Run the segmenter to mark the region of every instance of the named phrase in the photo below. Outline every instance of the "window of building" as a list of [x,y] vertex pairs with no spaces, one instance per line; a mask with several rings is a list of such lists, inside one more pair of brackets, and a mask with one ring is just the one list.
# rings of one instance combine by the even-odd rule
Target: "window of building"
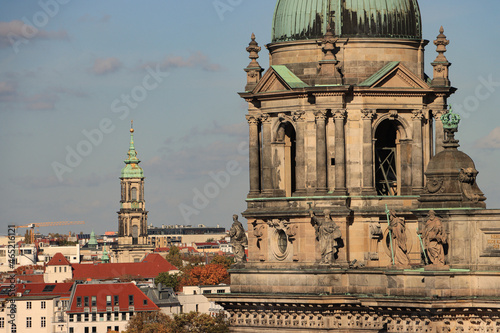
[[92,333],[97,333],[97,327],[92,327]]
[[137,190],[136,188],[132,188],[131,191],[131,200],[133,201],[137,201]]
[[114,321],[118,321],[119,319],[119,314],[120,313],[116,312],[114,314]]
[[1,317],[0,320],[0,328],[4,328],[5,326],[5,321],[3,317]]
[[106,306],[108,307],[112,305],[112,297],[113,296],[109,295],[107,296],[106,297]]
[[120,331],[119,328],[119,326],[115,326],[115,329],[114,330],[118,332]]
[[110,332],[112,328],[111,326],[107,326],[106,331],[106,332]]
[[71,314],[69,316],[69,322],[74,322],[74,316],[75,315]]
[[28,301],[27,303],[26,301],[26,309],[31,309],[32,307],[32,302]]
[[85,333],[89,333],[89,327],[85,327],[84,330]]
[[77,314],[76,320],[77,322],[81,322],[81,314]]
[[69,333],[74,333],[74,328],[72,327],[69,328]]
[[92,315],[92,320],[93,322],[97,321],[97,315],[98,314],[94,313]]
[[89,321],[89,314],[87,313],[85,314],[84,315],[84,321],[87,322]]
[[89,306],[89,298],[90,297],[86,296],[84,298],[84,306],[87,307]]
[[225,290],[223,289],[219,289],[218,288],[217,293],[221,294],[225,293]]
[[100,313],[99,318],[100,316],[100,321],[104,321],[104,313]]
[[26,326],[27,328],[31,328],[32,326],[32,317],[27,317],[26,320]]
[[203,294],[211,294],[211,290],[203,290]]
[[91,302],[92,307],[95,307],[96,305],[96,296],[92,296],[92,304]]
[[64,271],[66,274],[67,271],[67,267],[64,267]]
[[114,306],[119,306],[119,297],[120,296],[116,295],[114,297]]
[[76,306],[78,307],[81,307],[82,305],[82,299],[81,297],[77,297],[76,300],[77,300],[76,304],[77,302]]
[[129,295],[129,306],[133,306],[134,304],[134,297],[133,295]]
[[107,313],[106,315],[106,319],[107,321],[111,321],[111,313]]
[[126,321],[127,319],[127,314],[128,313],[124,312],[122,314],[122,321]]
[[46,309],[46,301],[42,301],[41,304],[41,309]]
[[146,305],[144,306],[148,305],[148,302],[145,298],[143,301],[143,305]]
[[41,327],[44,328],[46,327],[46,317],[41,317]]

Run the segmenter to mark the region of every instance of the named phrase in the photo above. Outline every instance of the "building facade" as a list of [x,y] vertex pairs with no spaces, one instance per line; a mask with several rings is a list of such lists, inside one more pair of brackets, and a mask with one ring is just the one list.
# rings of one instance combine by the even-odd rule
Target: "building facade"
[[278,0],[274,15],[272,44],[268,44],[270,67],[266,72],[257,61],[261,50],[254,35],[247,49],[251,62],[246,68],[247,84],[240,96],[248,102],[250,190],[244,215],[248,221],[248,261],[234,266],[231,272],[231,294],[209,296],[227,310],[234,332],[274,331],[399,332],[427,332],[500,331],[499,308],[500,292],[492,287],[500,282],[500,254],[495,239],[500,236],[500,210],[485,209],[485,198],[476,183],[477,171],[473,161],[459,149],[454,137],[460,119],[448,109],[448,99],[456,90],[449,81],[449,63],[445,55],[448,42],[442,27],[434,43],[437,53],[431,78],[424,73],[426,39],[422,39],[420,10],[416,0],[385,0],[377,2],[334,0]]

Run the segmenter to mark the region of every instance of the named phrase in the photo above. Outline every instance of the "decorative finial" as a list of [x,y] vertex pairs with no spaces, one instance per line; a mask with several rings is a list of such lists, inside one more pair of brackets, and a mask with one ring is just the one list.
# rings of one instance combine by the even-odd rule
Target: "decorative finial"
[[133,124],[133,120],[131,120],[131,127],[130,132],[133,133],[134,133]]
[[437,57],[435,61],[436,62],[440,62],[447,61],[446,56],[445,58],[444,54],[447,50],[446,47],[450,42],[451,41],[447,40],[446,35],[444,35],[444,29],[441,25],[440,31],[439,29],[440,34],[438,35],[436,41],[435,39],[434,43],[437,47],[438,56]]
[[332,29],[330,24],[328,24],[327,31],[321,40],[317,41],[321,44],[324,55],[323,59],[319,61],[319,69],[318,78],[315,83],[317,84],[343,84],[342,69],[340,63],[337,59],[335,54],[336,46],[336,42],[339,40],[335,36]]
[[441,116],[441,121],[443,125],[444,133],[445,131],[446,136],[443,142],[445,147],[456,148],[458,147],[458,140],[455,139],[455,134],[458,130],[458,126],[461,118],[460,115],[453,113],[452,107],[450,103],[450,108],[447,113]]
[[447,50],[446,47],[450,42],[444,34],[444,28],[441,26],[439,31],[440,33],[434,43],[437,47],[436,52],[437,50],[438,55],[432,64],[434,68],[434,72],[433,79],[431,85],[434,86],[450,86],[449,73],[449,68],[451,64],[447,59],[444,54]]
[[247,52],[249,52],[249,57],[251,61],[248,66],[244,69],[247,73],[247,84],[245,88],[246,91],[250,91],[255,87],[262,77],[262,73],[264,70],[257,61],[259,57],[259,52],[261,51],[261,47],[259,47],[254,33],[252,33],[251,37],[251,41],[246,49]]
[[259,57],[258,53],[261,51],[261,47],[259,47],[257,41],[256,43],[256,38],[254,33],[252,33],[251,37],[251,41],[246,49],[249,53],[249,57],[252,61],[248,67],[255,67],[259,66],[259,65],[256,60],[256,59],[260,58]]
[[460,115],[453,113],[453,112],[451,104],[450,103],[450,108],[447,113],[441,116],[441,120],[443,124],[443,128],[446,129],[458,129],[458,126],[461,119]]

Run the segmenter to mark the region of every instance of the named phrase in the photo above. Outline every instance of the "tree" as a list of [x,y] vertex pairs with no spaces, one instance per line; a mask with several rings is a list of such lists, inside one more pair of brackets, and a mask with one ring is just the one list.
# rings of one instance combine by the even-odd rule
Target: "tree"
[[24,237],[24,243],[26,244],[30,244],[31,242],[31,233],[29,229],[27,229]]
[[162,272],[155,278],[155,282],[156,284],[160,283],[166,287],[170,287],[177,291],[179,289],[179,285],[181,280],[181,275],[177,273],[175,274],[170,274],[167,272]]
[[227,322],[222,314],[213,317],[207,314],[201,314],[196,312],[184,313],[186,314],[175,315],[172,324],[172,333],[185,333],[189,332],[200,333],[225,333],[229,332],[229,326]]
[[168,253],[166,257],[166,260],[173,265],[180,269],[183,266],[181,257],[180,253],[180,249],[176,246],[171,246]]
[[209,238],[205,241],[208,243],[214,242],[216,240],[213,238]]
[[137,313],[131,318],[127,324],[125,332],[128,333],[169,333],[173,331],[168,328],[172,326],[172,319],[159,311],[155,311],[153,312],[141,312]]
[[219,315],[215,317],[205,314],[201,314],[194,312],[187,313],[185,314],[175,315],[173,319],[158,311],[154,312],[148,312],[138,313],[131,318],[126,327],[126,333],[229,333],[229,326],[223,315]]
[[223,265],[226,269],[229,269],[232,264],[234,263],[234,259],[226,256],[220,255],[216,255],[212,260],[210,263]]
[[229,276],[226,268],[222,265],[218,264],[209,264],[204,266],[196,266],[184,274],[183,279],[181,282],[183,286],[188,285],[216,285],[220,283]]

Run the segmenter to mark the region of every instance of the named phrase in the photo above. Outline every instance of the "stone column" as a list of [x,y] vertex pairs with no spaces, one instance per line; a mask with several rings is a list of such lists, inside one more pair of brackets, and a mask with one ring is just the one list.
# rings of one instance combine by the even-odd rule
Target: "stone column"
[[374,184],[374,171],[373,148],[372,125],[373,118],[376,114],[376,110],[361,110],[362,128],[363,133],[362,156],[362,166],[363,178],[362,191],[363,195],[376,195],[376,190]]
[[296,193],[300,195],[305,192],[305,142],[304,138],[305,130],[305,120],[303,116],[305,112],[297,111],[293,113],[293,118],[296,124],[296,170],[295,174],[296,188]]
[[433,111],[433,115],[435,120],[435,155],[444,150],[443,146],[444,136],[444,130],[443,125],[441,120],[441,116],[446,113],[447,113],[447,110],[440,110],[438,111]]
[[334,194],[339,196],[347,194],[346,185],[346,172],[345,149],[345,137],[344,122],[346,118],[346,109],[339,109],[332,111],[335,123],[335,187]]
[[267,114],[263,114],[261,119],[262,123],[263,132],[262,153],[262,182],[261,186],[263,195],[271,196],[273,192],[272,175],[273,164],[272,163],[272,148],[271,144],[272,138],[271,117]]
[[258,117],[251,115],[247,115],[246,118],[248,122],[249,126],[249,175],[250,189],[248,197],[257,197],[260,193],[260,158],[259,135],[259,121]]
[[413,194],[418,194],[422,192],[423,186],[424,165],[423,160],[423,152],[422,129],[422,120],[424,117],[422,110],[412,110],[413,130],[412,159],[412,188]]
[[316,192],[323,194],[327,192],[327,160],[326,137],[326,120],[327,110],[322,110],[315,113],[316,123],[316,162],[317,184]]

